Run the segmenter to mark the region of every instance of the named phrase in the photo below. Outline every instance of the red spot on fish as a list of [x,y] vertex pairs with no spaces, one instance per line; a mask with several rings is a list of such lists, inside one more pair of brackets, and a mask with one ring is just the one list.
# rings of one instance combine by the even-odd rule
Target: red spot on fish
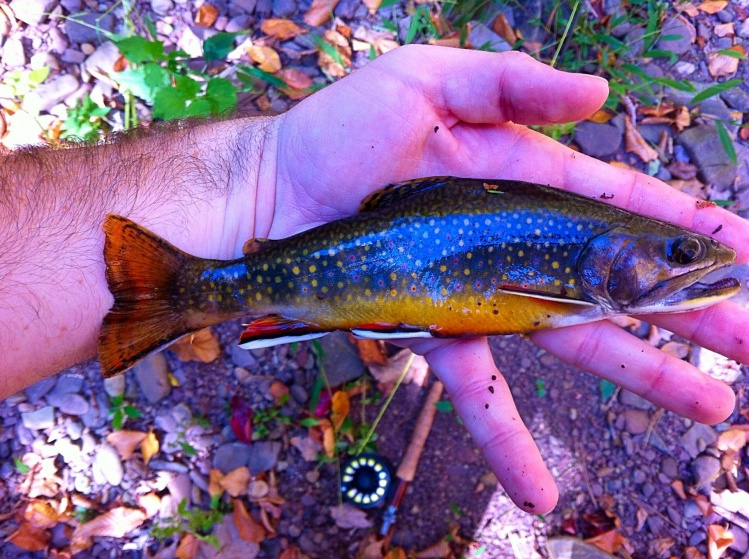
[[454,258],[453,261],[453,263],[457,265],[459,263],[459,259],[458,258]]
[[308,291],[308,288],[305,286],[302,287],[302,292],[305,293],[309,292]]
[[349,260],[352,261],[352,262],[356,260],[355,254],[354,256],[353,254],[349,256]]
[[481,282],[479,281],[478,280],[475,284],[475,288],[478,289],[480,289],[482,286]]
[[416,286],[414,285],[411,286],[411,291],[414,292],[418,291],[417,290]]

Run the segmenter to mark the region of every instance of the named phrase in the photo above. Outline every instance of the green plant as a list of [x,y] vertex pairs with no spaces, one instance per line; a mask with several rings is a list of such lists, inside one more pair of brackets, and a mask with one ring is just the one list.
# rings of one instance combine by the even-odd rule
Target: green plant
[[142,413],[134,406],[125,402],[124,395],[121,394],[110,398],[110,404],[109,415],[112,423],[112,427],[116,430],[121,430],[127,419],[136,419],[141,417]]
[[46,80],[49,75],[50,69],[47,65],[43,67],[34,70],[16,69],[11,71],[6,74],[0,86],[0,97],[11,99],[17,99],[22,101],[26,95],[35,89]]
[[177,509],[177,515],[159,520],[153,525],[150,531],[152,537],[161,541],[188,533],[200,540],[212,545],[217,549],[221,548],[220,542],[212,532],[215,525],[219,524],[232,509],[231,505],[223,502],[219,495],[215,495],[210,503],[209,509],[194,508],[188,509],[186,498],[180,502]]
[[20,458],[14,456],[13,459],[15,469],[22,475],[26,475],[30,471],[30,467],[23,462]]
[[79,139],[85,141],[92,141],[97,139],[101,135],[102,131],[103,118],[108,114],[110,109],[107,107],[101,107],[94,102],[88,94],[76,104],[77,105],[68,111],[68,117],[62,124],[62,129],[61,138],[66,139]]
[[252,438],[255,440],[266,438],[270,433],[272,428],[277,424],[286,425],[290,425],[292,422],[291,418],[281,414],[282,407],[289,399],[289,394],[284,394],[278,398],[276,403],[272,406],[265,408],[255,410],[253,417],[253,429]]

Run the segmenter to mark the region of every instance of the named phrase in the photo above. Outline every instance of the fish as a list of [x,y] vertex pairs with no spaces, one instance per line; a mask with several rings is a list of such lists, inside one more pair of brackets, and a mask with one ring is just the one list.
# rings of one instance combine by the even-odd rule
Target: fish
[[229,261],[195,258],[125,217],[109,214],[104,221],[106,280],[115,302],[104,318],[98,343],[99,359],[104,377],[114,376],[184,336],[214,324],[243,317],[247,320],[238,345],[250,349],[316,338],[340,329],[362,338],[442,338],[515,334],[590,322],[622,314],[680,312],[703,308],[736,294],[741,284],[733,277],[706,284],[700,280],[709,273],[734,263],[735,250],[709,237],[561,189],[519,181],[439,177],[431,177],[388,186],[366,197],[355,215],[333,221],[283,239],[252,239],[245,244],[243,257]]

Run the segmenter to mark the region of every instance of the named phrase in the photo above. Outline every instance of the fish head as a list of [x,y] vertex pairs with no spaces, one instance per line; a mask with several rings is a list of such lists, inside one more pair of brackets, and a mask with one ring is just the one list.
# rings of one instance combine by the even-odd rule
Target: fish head
[[687,231],[672,225],[648,220],[642,227],[634,228],[617,226],[591,239],[582,252],[577,264],[584,294],[613,313],[625,314],[687,311],[706,307],[735,294],[740,288],[739,280],[728,278],[710,284],[699,281],[708,274],[735,262],[736,254],[733,249],[707,236]]

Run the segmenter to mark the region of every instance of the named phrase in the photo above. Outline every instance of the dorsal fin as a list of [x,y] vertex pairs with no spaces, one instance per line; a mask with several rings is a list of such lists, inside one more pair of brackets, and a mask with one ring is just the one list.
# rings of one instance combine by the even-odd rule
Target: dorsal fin
[[386,206],[394,202],[410,196],[414,194],[437,188],[445,184],[450,177],[444,176],[442,177],[432,177],[413,180],[403,182],[389,185],[368,195],[359,206],[358,211],[361,213],[372,211]]
[[242,249],[243,253],[245,256],[259,252],[268,248],[272,245],[274,241],[270,239],[264,238],[252,238],[245,242]]

